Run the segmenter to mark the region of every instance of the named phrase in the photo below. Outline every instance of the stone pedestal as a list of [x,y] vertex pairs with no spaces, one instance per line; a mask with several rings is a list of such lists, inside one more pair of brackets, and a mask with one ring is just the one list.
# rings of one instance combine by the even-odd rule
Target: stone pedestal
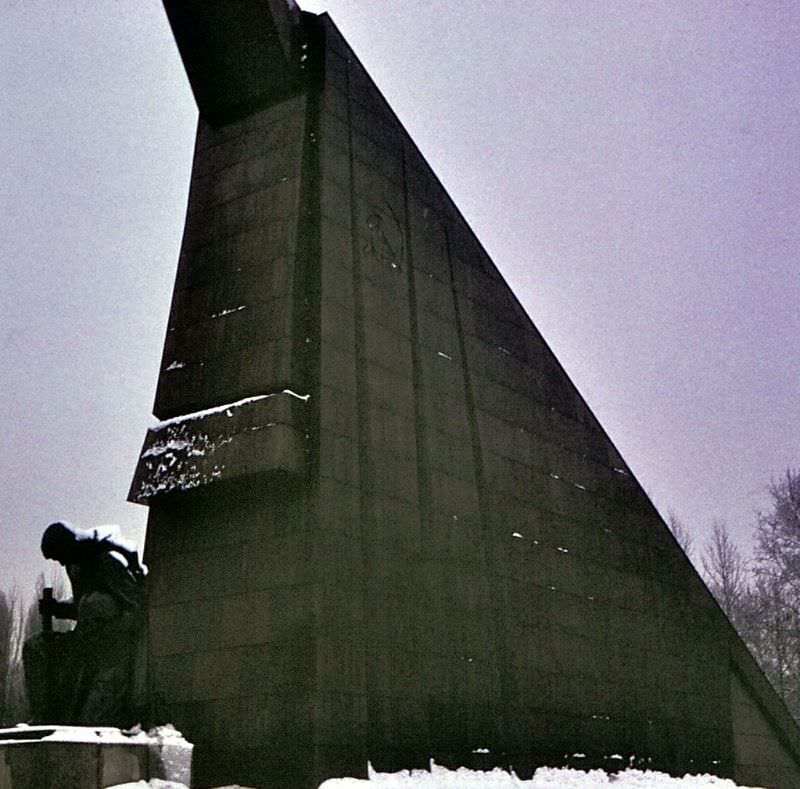
[[0,730],[0,789],[99,789],[129,782],[158,778],[190,785],[192,745],[171,727],[162,727],[147,734],[125,735],[117,728],[49,726],[19,726]]

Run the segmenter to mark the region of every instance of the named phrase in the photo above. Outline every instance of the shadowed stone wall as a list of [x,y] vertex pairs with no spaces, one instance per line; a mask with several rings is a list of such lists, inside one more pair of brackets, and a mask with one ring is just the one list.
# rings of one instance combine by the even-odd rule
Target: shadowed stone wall
[[292,380],[293,315],[299,224],[302,156],[306,122],[305,97],[292,98],[216,129],[201,118],[198,130],[185,228],[154,411],[159,418],[173,417],[264,392],[278,391]]
[[[155,410],[167,424],[149,434],[131,496],[150,505],[147,556],[151,569],[151,684],[156,716],[172,721],[196,744],[196,774],[202,782],[311,787],[327,776],[364,774],[367,758],[380,770],[427,766],[431,757],[448,766],[513,766],[521,775],[545,763],[620,766],[611,756],[676,773],[710,771],[779,787],[800,786],[798,731],[609,440],[382,97],[327,16],[304,15],[294,38],[290,83],[271,91],[246,81],[247,102],[261,95],[265,104],[243,114],[236,95],[208,121],[196,83],[201,112],[186,227]],[[755,755],[766,741],[786,763],[776,771]]]

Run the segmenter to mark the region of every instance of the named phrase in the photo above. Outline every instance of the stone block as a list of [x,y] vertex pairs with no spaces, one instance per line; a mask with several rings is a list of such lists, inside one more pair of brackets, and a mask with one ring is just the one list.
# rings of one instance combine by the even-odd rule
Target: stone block
[[[413,382],[410,377],[397,370],[397,367],[406,367],[410,371],[410,358],[393,359],[388,356],[381,356],[381,360],[386,363],[386,367],[378,363],[370,363],[365,366],[365,376],[371,410],[377,409],[394,410],[410,420],[415,418]],[[379,350],[375,347],[376,356]]]
[[258,540],[260,550],[252,550],[252,543],[248,544],[244,560],[244,566],[241,572],[242,578],[240,582],[229,587],[234,593],[242,580],[245,591],[252,592],[267,590],[277,587],[297,586],[307,582],[307,568],[313,558],[313,543],[303,534],[292,528],[288,534],[270,537],[265,536]]
[[359,479],[358,445],[352,438],[329,432],[321,434],[320,449],[320,457],[319,461],[322,469],[335,480],[351,487],[358,485]]
[[370,140],[382,148],[388,158],[394,157],[402,148],[402,131],[388,106],[382,98],[373,94],[369,99],[361,90],[362,84],[355,71],[351,71],[351,121],[354,131]]
[[170,320],[171,327],[186,320],[180,300],[182,291],[212,284],[216,287],[223,287],[238,274],[238,270],[256,269],[258,275],[264,278],[263,292],[272,294],[287,293],[292,279],[293,268],[291,260],[295,247],[294,223],[288,220],[266,218],[260,226],[217,238],[204,245],[194,247],[184,242],[177,273],[176,288]]
[[347,67],[346,60],[331,52],[326,64],[326,89],[323,94],[322,103],[323,114],[330,114],[345,122],[347,121],[349,111],[348,106],[346,77]]
[[321,179],[320,191],[321,215],[332,222],[345,225],[351,221],[350,191],[348,183],[334,180],[330,178]]
[[404,147],[406,158],[407,182],[410,195],[438,218],[446,228],[452,229],[452,215],[455,209],[453,202],[442,188],[440,183],[429,166],[413,143],[407,141]]
[[229,405],[165,422],[148,433],[130,495],[131,500],[144,501],[156,496],[188,491],[227,479],[280,470],[292,474],[299,473],[302,462],[302,442],[299,435],[300,412],[306,401],[287,391],[273,395],[261,395],[234,402]]
[[241,122],[216,130],[200,118],[193,168],[199,177],[223,170],[237,163],[271,151],[284,152],[290,148],[298,158],[301,153],[305,102],[292,101],[287,103],[285,112],[272,110],[258,125]]
[[[175,555],[164,556],[161,560],[160,572],[148,588],[148,593],[151,603],[158,606],[172,603],[189,602],[196,599],[213,598],[226,593],[244,591],[244,569],[248,559],[246,545],[241,542],[227,545],[218,545],[212,548],[203,550],[198,548]],[[197,578],[203,578],[203,584],[198,589]]]
[[474,483],[474,458],[473,447],[467,436],[455,438],[436,432],[428,433],[429,440],[427,444],[427,458],[431,471],[436,470],[454,475]]
[[213,637],[214,623],[219,622],[223,608],[222,602],[217,600],[211,601],[207,600],[190,604],[176,604],[150,607],[148,627],[149,649],[152,656],[160,657],[191,652]]
[[[423,411],[425,415],[425,423],[432,429],[446,437],[452,437],[461,441],[471,440],[471,427],[465,401],[463,396],[451,397],[438,393],[436,398],[430,397],[423,404]],[[436,440],[447,440],[444,438]]]
[[330,431],[340,435],[352,436],[356,435],[357,425],[357,418],[356,411],[353,407],[353,396],[349,393],[324,383],[320,391],[320,423],[321,429]]
[[408,340],[411,336],[409,305],[406,295],[399,299],[392,293],[386,291],[368,278],[363,278],[361,284],[361,292],[364,316],[369,325],[375,324],[390,332],[399,340]]
[[299,151],[295,145],[271,150],[268,154],[251,152],[246,156],[224,168],[216,169],[205,176],[193,179],[189,199],[189,214],[208,210],[214,206],[221,205],[259,191],[288,182],[296,171]]
[[428,389],[428,398],[435,400],[446,398],[455,402],[461,401],[466,406],[467,393],[465,376],[458,350],[458,345],[447,341],[452,339],[444,335],[441,342],[428,347],[420,347],[420,364],[425,385]]
[[[321,247],[322,253],[325,258],[326,265],[334,264],[334,269],[339,277],[338,266],[350,272],[349,278],[352,282],[352,254],[353,242],[349,220],[346,224],[328,219],[320,219]],[[331,294],[336,299],[349,304],[349,300],[343,299],[336,290],[332,289]],[[323,294],[327,295],[323,287]],[[323,277],[327,273],[323,271]]]
[[[330,181],[348,192],[348,200],[347,207],[349,211],[349,193],[351,185],[351,165],[348,141],[347,137],[337,137],[336,132],[341,124],[339,119],[323,113],[322,120],[324,142],[319,145],[321,174],[323,181]],[[329,135],[324,133],[330,129]]]
[[124,735],[119,729],[55,726],[19,726],[12,729],[0,730],[0,789],[101,789],[123,783],[161,779],[187,785],[191,784],[192,745],[171,727],[162,727],[147,734]]
[[359,165],[362,165],[373,170],[387,180],[402,188],[403,182],[403,162],[398,150],[388,151],[364,134],[354,133],[352,139],[352,152]]
[[359,488],[345,485],[336,480],[329,475],[322,473],[320,480],[320,491],[324,493],[327,506],[320,514],[320,529],[323,533],[329,531],[345,535],[355,541],[360,536],[361,530],[360,520],[361,516]]
[[418,258],[414,258],[415,291],[416,295],[417,308],[420,313],[430,313],[449,321],[455,326],[455,313],[454,298],[447,274],[434,273],[426,270],[420,266]]
[[[328,345],[333,346],[337,351],[349,353],[354,356],[356,352],[355,333],[355,322],[352,307],[352,288],[348,286],[347,279],[340,279],[335,283],[330,283],[331,287],[327,287],[323,282],[323,291],[326,295],[322,298],[320,327],[322,354]],[[349,272],[339,269],[344,278],[349,276]],[[337,295],[349,301],[338,301]],[[333,292],[334,286],[339,292]]]
[[296,692],[299,698],[304,697],[313,686],[315,680],[314,669],[314,655],[301,638],[291,638],[282,642],[271,644],[262,644],[241,648],[237,653],[238,664],[228,663],[238,676],[243,689],[248,696],[256,696],[274,692]]
[[384,452],[379,455],[373,455],[371,463],[375,489],[378,493],[378,498],[386,498],[409,503],[416,503],[418,499],[417,469],[415,456],[396,455],[390,452]]
[[222,123],[260,106],[284,92],[283,83],[294,78],[296,68],[292,60],[292,40],[299,21],[299,12],[296,5],[272,0],[267,4],[253,0],[231,7],[225,3],[212,4],[201,13],[194,12],[191,5],[174,0],[166,0],[165,7],[200,113],[215,123]]
[[[386,177],[384,173],[354,155],[353,162],[353,181],[358,215],[367,225],[358,229],[362,232],[369,231],[378,231],[374,233],[367,232],[366,240],[370,242],[370,236],[377,234],[393,254],[397,263],[405,263],[405,202],[402,186]],[[372,216],[379,217],[380,223],[369,221]]]
[[[362,537],[364,549],[375,561],[391,562],[394,555],[396,563],[399,559],[400,566],[418,554],[421,534],[420,521],[420,513],[417,501],[413,498],[399,499],[377,494],[365,497],[364,507],[367,517]],[[376,576],[371,573],[364,580],[374,581]]]
[[387,452],[407,458],[413,458],[416,454],[416,439],[415,420],[406,413],[393,409],[376,407],[370,410],[369,429],[369,453],[376,453]]

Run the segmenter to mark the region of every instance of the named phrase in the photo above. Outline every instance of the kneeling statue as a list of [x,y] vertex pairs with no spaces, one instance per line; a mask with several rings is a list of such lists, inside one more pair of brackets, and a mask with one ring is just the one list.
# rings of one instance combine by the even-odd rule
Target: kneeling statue
[[[45,558],[57,561],[66,568],[73,594],[72,601],[56,601],[46,594],[38,606],[44,621],[43,632],[26,641],[23,651],[25,676],[32,717],[36,723],[129,727],[137,722],[134,694],[134,679],[144,619],[144,572],[135,549],[110,535],[101,536],[98,530],[86,532],[60,521],[49,525],[43,535],[41,549]],[[70,632],[52,632],[52,617],[77,621]]]

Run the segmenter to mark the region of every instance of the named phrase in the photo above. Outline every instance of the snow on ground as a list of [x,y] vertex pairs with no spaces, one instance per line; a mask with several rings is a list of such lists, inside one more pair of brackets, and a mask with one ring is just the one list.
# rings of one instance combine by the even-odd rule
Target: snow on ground
[[107,789],[190,789],[185,784],[157,779],[153,779],[148,782],[143,781],[131,782],[123,784],[117,784]]
[[[179,783],[158,779],[153,779],[148,782],[143,781],[131,782],[123,784],[117,784],[106,789],[191,789],[183,783]],[[241,786],[237,785],[229,785],[222,787],[218,787],[215,789],[255,789],[252,787]]]
[[326,780],[318,789],[367,789],[373,785],[387,789],[600,789],[612,786],[616,789],[734,789],[738,786],[733,781],[709,775],[699,775],[674,778],[664,773],[629,769],[615,774],[609,774],[601,770],[583,771],[565,768],[539,768],[531,780],[521,780],[513,774],[497,769],[490,772],[473,771],[461,768],[454,772],[432,763],[430,771],[418,770],[387,774],[370,771],[368,780],[346,778]]
[[[584,771],[566,768],[539,768],[531,780],[521,780],[513,774],[497,769],[490,772],[473,771],[462,768],[454,771],[432,764],[430,771],[420,770],[391,773],[377,773],[370,769],[368,779],[341,778],[326,780],[318,789],[369,789],[376,786],[385,789],[607,789],[611,787],[615,789],[737,789],[738,785],[730,780],[708,775],[687,775],[682,778],[674,778],[664,773],[630,769],[614,774],[609,774],[600,770]],[[156,780],[147,783],[143,781],[118,785],[109,789],[189,789],[181,784]],[[237,789],[237,787],[223,787],[219,789]]]

